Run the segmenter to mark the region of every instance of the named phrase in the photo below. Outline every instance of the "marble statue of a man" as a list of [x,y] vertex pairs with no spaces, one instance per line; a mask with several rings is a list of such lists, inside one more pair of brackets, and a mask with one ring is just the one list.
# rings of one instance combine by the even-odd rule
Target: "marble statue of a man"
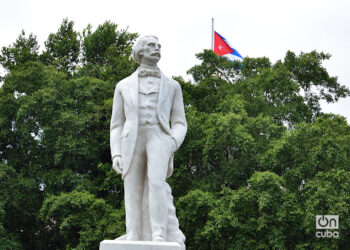
[[121,175],[124,180],[126,220],[126,234],[118,238],[119,240],[142,241],[169,241],[178,242],[184,246],[185,237],[180,230],[173,203],[170,186],[166,183],[166,178],[172,175],[173,169],[173,154],[179,148],[183,141],[187,131],[183,100],[181,88],[178,82],[165,76],[157,66],[161,56],[161,46],[156,36],[145,36],[138,41],[133,50],[133,57],[140,66],[132,75],[119,82],[115,89],[111,122],[110,127],[110,144],[114,170]]

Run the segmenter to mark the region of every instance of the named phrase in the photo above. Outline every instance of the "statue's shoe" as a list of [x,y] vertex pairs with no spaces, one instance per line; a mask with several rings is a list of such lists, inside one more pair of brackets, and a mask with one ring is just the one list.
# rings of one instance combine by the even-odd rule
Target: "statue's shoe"
[[159,236],[155,236],[152,240],[153,241],[162,242],[166,242],[166,241],[163,237]]
[[125,234],[115,239],[116,240],[126,240],[127,234]]

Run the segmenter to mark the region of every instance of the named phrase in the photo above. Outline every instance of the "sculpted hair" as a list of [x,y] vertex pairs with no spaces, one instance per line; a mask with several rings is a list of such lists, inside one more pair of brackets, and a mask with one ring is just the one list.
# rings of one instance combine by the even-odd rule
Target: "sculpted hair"
[[142,56],[141,57],[139,53],[143,50],[142,49],[145,44],[147,40],[147,38],[152,37],[158,40],[159,39],[155,36],[151,35],[149,35],[141,37],[133,48],[132,52],[132,56],[138,64],[141,64],[141,60]]

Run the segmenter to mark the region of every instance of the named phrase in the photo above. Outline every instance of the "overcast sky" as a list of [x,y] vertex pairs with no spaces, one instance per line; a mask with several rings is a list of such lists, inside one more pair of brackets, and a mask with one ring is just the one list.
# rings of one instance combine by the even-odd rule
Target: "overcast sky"
[[[28,33],[35,33],[42,49],[45,41],[50,33],[56,32],[64,18],[74,21],[76,31],[82,31],[89,23],[95,28],[107,20],[117,23],[120,28],[143,35],[154,34],[158,37],[162,46],[162,58],[159,65],[163,72],[169,76],[182,76],[187,80],[186,71],[199,62],[195,59],[195,54],[211,47],[211,18],[215,18],[215,30],[225,37],[230,43],[242,56],[257,57],[267,56],[273,62],[279,59],[283,59],[288,49],[297,53],[315,50],[330,53],[333,57],[324,64],[331,76],[338,76],[339,82],[350,88],[350,72],[349,68],[350,48],[350,0],[264,0],[226,1],[222,0],[202,1],[181,0],[173,1],[161,0],[157,1],[115,0],[101,0],[97,1],[85,0],[45,0],[0,0],[1,11],[0,20],[0,47],[7,46],[13,43],[23,29]],[[340,100],[337,104],[322,104],[323,111],[344,115],[350,122],[350,98]]]

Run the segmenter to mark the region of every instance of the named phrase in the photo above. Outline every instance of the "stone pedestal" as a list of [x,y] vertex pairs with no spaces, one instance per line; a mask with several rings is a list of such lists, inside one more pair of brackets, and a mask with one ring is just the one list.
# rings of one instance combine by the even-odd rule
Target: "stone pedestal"
[[131,241],[103,240],[100,244],[100,250],[182,250],[182,249],[179,243],[175,242],[165,242],[143,241]]

